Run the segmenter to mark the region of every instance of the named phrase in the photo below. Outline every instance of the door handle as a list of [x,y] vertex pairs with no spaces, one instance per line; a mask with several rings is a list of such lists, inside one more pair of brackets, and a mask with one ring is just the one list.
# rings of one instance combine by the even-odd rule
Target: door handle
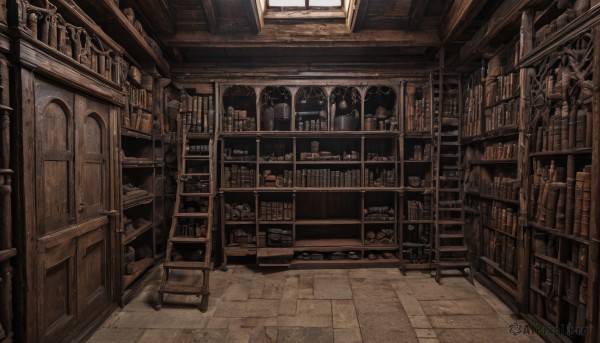
[[78,212],[80,212],[80,213],[84,211],[85,207],[85,203],[81,202],[80,204],[79,202],[78,208]]
[[119,214],[120,213],[116,210],[106,210],[102,212],[102,215],[105,215],[111,217],[117,217]]

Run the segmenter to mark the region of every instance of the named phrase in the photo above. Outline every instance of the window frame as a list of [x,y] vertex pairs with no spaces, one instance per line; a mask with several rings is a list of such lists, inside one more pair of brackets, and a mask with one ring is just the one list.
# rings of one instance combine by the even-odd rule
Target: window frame
[[271,0],[267,0],[267,10],[274,10],[279,9],[285,11],[314,11],[312,10],[321,11],[344,10],[344,4],[346,0],[340,0],[340,6],[310,6],[310,0],[304,0],[304,6],[279,6],[270,4]]

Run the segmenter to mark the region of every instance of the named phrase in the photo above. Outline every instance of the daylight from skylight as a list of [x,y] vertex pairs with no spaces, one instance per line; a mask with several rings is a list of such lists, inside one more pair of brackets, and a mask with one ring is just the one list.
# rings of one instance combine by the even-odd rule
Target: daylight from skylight
[[[269,7],[306,7],[306,0],[269,0]],[[340,7],[342,4],[342,0],[308,0],[308,7]]]

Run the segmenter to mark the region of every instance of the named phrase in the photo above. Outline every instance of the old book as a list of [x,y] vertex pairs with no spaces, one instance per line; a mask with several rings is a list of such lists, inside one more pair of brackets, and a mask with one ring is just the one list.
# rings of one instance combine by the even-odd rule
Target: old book
[[565,212],[566,190],[566,183],[559,183],[557,186],[559,191],[556,210],[556,216],[555,221],[556,223],[555,228],[560,232],[564,232],[565,228]]
[[[581,224],[580,233],[581,237],[587,239],[589,235],[590,222],[591,200],[591,173],[586,171],[581,174],[582,182],[582,207]],[[585,168],[588,169],[588,167]]]
[[575,236],[579,236],[581,232],[581,228],[583,199],[583,184],[584,180],[582,171],[576,174],[575,193],[574,221],[573,230],[572,234]]

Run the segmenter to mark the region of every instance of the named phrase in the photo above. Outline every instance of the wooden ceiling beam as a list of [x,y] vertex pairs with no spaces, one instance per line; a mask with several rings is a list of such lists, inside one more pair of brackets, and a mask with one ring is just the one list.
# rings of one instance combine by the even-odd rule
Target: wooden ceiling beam
[[515,26],[515,33],[519,28],[519,23],[523,10],[538,4],[542,0],[505,0],[496,10],[491,17],[495,20],[491,20],[480,29],[468,42],[464,44],[460,51],[460,64],[463,65],[471,61],[481,55],[481,53],[491,41],[498,37],[499,33],[511,25]]
[[[429,4],[430,0],[413,0],[411,6],[407,27],[408,30],[416,30],[419,26]],[[481,1],[485,2],[484,0]]]
[[321,47],[403,47],[424,47],[439,46],[439,37],[437,31],[367,30],[354,33],[349,33],[345,24],[298,24],[296,25],[267,25],[256,35],[247,33],[231,34],[212,34],[200,31],[193,31],[177,32],[171,35],[163,35],[159,37],[163,44],[172,47],[253,48],[272,47],[284,48]]
[[247,0],[243,1],[247,16],[250,29],[253,34],[258,34],[261,30],[263,26],[264,22],[261,7],[258,0]]
[[442,43],[451,41],[455,39],[464,32],[485,5],[488,0],[455,0],[450,9],[444,17],[440,26],[440,35]]
[[138,14],[140,14],[145,21],[152,26],[153,31],[160,31],[168,33],[175,33],[175,26],[169,6],[168,1],[166,0],[130,0],[125,3],[131,3]]
[[217,34],[218,32],[218,23],[217,16],[215,10],[216,6],[214,6],[213,0],[201,0],[202,7],[204,11],[205,16],[208,26],[209,32],[213,34]]
[[350,22],[350,32],[357,32],[361,30],[363,26],[366,17],[369,0],[356,0],[354,9],[352,13],[352,18]]

